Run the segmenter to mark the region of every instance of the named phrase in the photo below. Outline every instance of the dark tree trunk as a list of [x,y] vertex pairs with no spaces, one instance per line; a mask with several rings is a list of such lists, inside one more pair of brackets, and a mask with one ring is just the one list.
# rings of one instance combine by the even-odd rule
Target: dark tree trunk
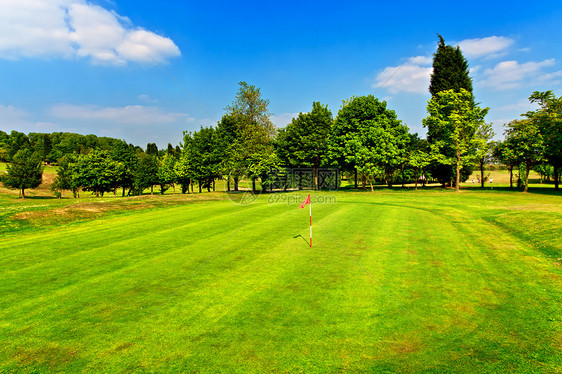
[[514,188],[513,187],[513,165],[509,167],[510,177],[510,189]]
[[528,186],[530,170],[530,162],[526,162],[525,180],[524,191],[524,192],[528,192]]
[[216,188],[215,183],[215,179],[213,177],[212,185],[212,189],[214,193],[215,191],[215,186]]
[[459,151],[457,146],[456,159],[457,159],[456,166],[456,180],[455,191],[458,192],[460,191],[460,149]]
[[481,184],[481,188],[484,188],[484,162],[485,161],[481,160],[480,165],[480,170],[481,178],[480,176]]
[[230,192],[230,177],[228,177],[227,180],[227,192]]
[[252,192],[256,192],[256,179],[254,178],[252,178]]
[[25,199],[25,195],[24,188],[22,188],[21,191],[22,199]]
[[238,177],[234,177],[234,191],[239,191],[239,187],[238,185],[239,179]]
[[355,170],[355,187],[357,190],[358,186],[358,173],[356,168]]
[[202,185],[200,180],[198,181],[199,193],[202,193]]

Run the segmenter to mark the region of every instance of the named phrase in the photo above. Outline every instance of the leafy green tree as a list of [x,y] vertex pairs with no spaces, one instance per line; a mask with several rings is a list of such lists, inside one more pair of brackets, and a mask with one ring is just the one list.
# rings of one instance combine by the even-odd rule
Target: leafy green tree
[[478,135],[478,131],[484,124],[484,118],[488,111],[488,108],[481,109],[473,103],[472,95],[467,91],[463,89],[456,93],[453,89],[445,91],[441,91],[429,101],[427,106],[428,116],[423,121],[423,126],[438,131],[443,142],[443,146],[440,151],[444,155],[449,159],[448,163],[456,166],[456,179],[455,188],[458,193],[461,179],[461,165],[474,162],[475,150],[482,146],[482,140]]
[[509,145],[506,141],[496,142],[493,151],[493,157],[503,164],[507,167],[510,174],[510,188],[513,188],[513,171],[514,167],[519,163],[513,149]]
[[107,151],[97,150],[93,150],[87,154],[79,155],[73,167],[73,188],[80,187],[86,191],[91,191],[95,193],[96,197],[103,196],[105,192],[114,191],[118,184],[119,179],[125,167],[122,163],[112,159]]
[[524,192],[528,192],[528,181],[529,173],[533,166],[544,160],[544,140],[540,130],[539,124],[531,119],[521,119],[512,121],[506,125],[506,146],[509,147],[515,159],[524,165],[524,174],[523,178],[524,186]]
[[217,146],[218,139],[216,130],[212,127],[207,128],[202,128],[198,131],[184,134],[184,145],[188,161],[190,178],[198,182],[200,193],[203,187],[209,191],[214,184],[214,180],[220,175],[220,153]]
[[0,162],[5,162],[9,153],[8,152],[6,149],[2,148],[0,148]]
[[133,185],[136,192],[140,195],[144,189],[151,187],[151,194],[153,194],[153,186],[158,183],[158,171],[159,167],[158,163],[158,159],[156,155],[142,153],[138,157],[138,161],[136,165],[135,169],[133,173]]
[[238,181],[245,173],[247,166],[246,151],[244,147],[244,141],[242,131],[238,121],[239,117],[229,114],[225,114],[217,125],[217,148],[220,160],[219,167],[221,174],[226,177],[227,186],[227,190],[230,191],[230,182],[232,177],[234,184],[234,190],[238,192]]
[[16,156],[14,155],[21,150],[31,148],[30,142],[26,134],[14,130],[10,133],[9,140],[9,145],[10,145],[8,150],[9,154],[9,160]]
[[415,188],[417,191],[418,185],[418,181],[423,170],[431,163],[430,152],[430,147],[428,142],[424,139],[419,138],[418,134],[410,134],[410,139],[407,148],[406,160],[407,164],[413,171],[413,175],[415,182]]
[[354,97],[344,103],[337,116],[329,139],[327,156],[334,163],[344,170],[355,170],[365,175],[371,186],[375,176],[380,175],[384,176],[390,186],[393,172],[401,164],[408,139],[408,128],[398,120],[394,111],[387,109],[385,101],[380,101],[370,94],[369,96]]
[[146,154],[151,155],[157,156],[158,154],[158,149],[155,143],[148,143],[147,146],[146,150]]
[[229,115],[233,117],[237,126],[237,130],[239,142],[238,147],[235,151],[240,152],[236,157],[244,161],[242,166],[246,169],[253,183],[253,188],[255,191],[255,180],[259,177],[261,170],[251,168],[262,163],[258,161],[262,158],[268,158],[270,154],[274,152],[272,140],[275,135],[275,127],[271,121],[271,114],[268,109],[269,100],[263,98],[261,94],[261,90],[253,85],[249,85],[245,82],[239,82],[239,90],[233,103],[225,108]]
[[480,174],[481,188],[484,188],[484,171],[486,163],[489,161],[492,154],[494,145],[491,140],[495,134],[492,127],[492,123],[484,123],[479,127],[478,127],[476,132],[476,136],[478,140],[476,144],[476,158],[480,168]]
[[33,153],[29,148],[25,148],[18,151],[13,157],[11,163],[7,165],[7,174],[2,176],[1,181],[6,187],[13,189],[17,189],[21,191],[22,200],[25,198],[25,189],[33,189],[38,187],[42,182],[42,174],[43,170],[40,156],[36,153]]
[[555,186],[555,190],[559,190],[559,172],[562,165],[562,97],[556,97],[551,90],[543,92],[535,91],[529,98],[530,102],[538,103],[540,107],[534,111],[527,112],[525,116],[537,124],[544,140],[544,157],[553,168],[553,175]]
[[189,193],[189,186],[191,185],[193,189],[190,169],[189,156],[186,148],[180,155],[180,156],[174,167],[174,169],[176,176],[177,183],[181,185],[182,189],[182,193]]
[[73,195],[76,196],[76,192],[73,188],[73,164],[75,161],[75,157],[72,155],[64,155],[58,162],[57,175],[54,179],[51,185],[51,189],[59,198],[63,197],[63,192],[66,190],[73,190]]
[[118,186],[122,187],[122,196],[125,196],[125,190],[128,188],[130,192],[133,187],[133,175],[138,163],[138,157],[135,148],[132,144],[128,144],[123,140],[119,141],[115,141],[110,153],[111,159],[122,163],[124,167],[120,169],[121,173],[119,174],[116,182]]
[[165,154],[160,163],[157,178],[161,188],[161,193],[164,194],[166,186],[172,186],[175,194],[175,185],[177,178],[176,170],[175,166],[177,161],[172,151],[172,153]]
[[327,145],[327,140],[331,130],[333,122],[332,114],[327,105],[323,105],[318,102],[314,102],[310,113],[301,113],[288,124],[286,128],[279,131],[276,141],[276,147],[277,153],[282,164],[291,167],[310,167],[314,169],[315,181],[316,187],[318,183],[317,176],[317,170],[321,165],[322,161],[326,159]]

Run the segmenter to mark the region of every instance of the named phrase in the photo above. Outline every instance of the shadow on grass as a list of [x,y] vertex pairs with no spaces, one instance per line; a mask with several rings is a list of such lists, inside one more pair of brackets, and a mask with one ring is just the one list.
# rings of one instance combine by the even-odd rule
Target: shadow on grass
[[293,236],[295,237],[292,237],[296,239],[300,237],[301,238],[304,240],[307,246],[309,245],[309,243],[303,236],[299,234],[300,235]]

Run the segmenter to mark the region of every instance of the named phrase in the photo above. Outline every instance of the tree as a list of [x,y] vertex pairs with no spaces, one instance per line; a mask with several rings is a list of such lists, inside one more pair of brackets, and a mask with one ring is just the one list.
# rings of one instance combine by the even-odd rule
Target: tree
[[410,134],[410,140],[407,147],[407,155],[406,159],[407,165],[413,169],[413,174],[415,181],[415,189],[417,190],[420,173],[422,173],[425,167],[427,167],[430,163],[429,145],[427,140],[419,138],[418,134]]
[[189,161],[189,157],[188,153],[186,149],[184,149],[174,167],[174,169],[176,176],[177,183],[181,185],[182,189],[182,193],[189,193],[189,185],[192,184]]
[[510,188],[513,188],[513,169],[517,164],[517,158],[513,150],[506,141],[502,141],[495,144],[493,152],[493,156],[502,163],[507,166],[510,174]]
[[433,70],[430,79],[429,91],[434,98],[439,92],[453,89],[456,93],[463,89],[472,93],[472,80],[469,74],[468,62],[462,53],[459,46],[454,47],[449,45],[445,45],[444,39],[441,35],[437,34],[439,39],[437,50],[433,59]]
[[31,146],[28,138],[26,134],[13,130],[9,137],[9,156],[10,161],[14,157],[17,152],[21,150],[30,148]]
[[[468,63],[458,46],[454,47],[450,45],[446,45],[442,36],[438,34],[438,46],[433,58],[433,69],[430,80],[429,92],[431,93],[432,99],[436,97],[439,92],[450,90],[457,92],[463,89],[472,94],[472,80],[469,75]],[[451,164],[436,164],[431,166],[431,174],[444,185],[454,179],[455,171]],[[448,142],[448,134],[441,132],[442,128],[435,128],[430,125],[427,131],[427,139],[431,145],[441,142]],[[461,170],[461,175],[466,179],[472,172],[472,164],[465,164]],[[453,158],[455,154],[446,154],[447,158]],[[472,97],[471,102],[474,106],[474,100]]]
[[460,185],[461,166],[472,162],[475,154],[475,150],[482,141],[478,136],[478,131],[484,124],[484,118],[488,111],[488,108],[481,109],[477,106],[473,104],[472,94],[462,88],[459,93],[451,89],[446,91],[441,91],[433,98],[428,101],[427,110],[429,115],[423,121],[423,126],[435,130],[441,134],[440,138],[444,141],[440,152],[449,159],[449,164],[456,166],[456,181],[455,188],[458,193]]
[[281,162],[286,166],[293,167],[310,167],[314,168],[315,182],[316,187],[318,183],[317,170],[326,157],[327,145],[327,140],[331,130],[333,122],[332,113],[327,107],[317,102],[313,102],[312,110],[308,113],[301,113],[288,124],[286,128],[279,131],[276,141],[276,150]]
[[380,175],[384,176],[389,186],[392,184],[392,173],[400,165],[408,139],[408,128],[398,120],[394,111],[387,109],[385,101],[380,101],[370,94],[369,96],[354,97],[349,100],[345,101],[336,118],[329,140],[327,156],[333,163],[346,170],[353,170],[363,173],[371,185],[371,190],[373,190],[372,184],[375,176]]
[[529,98],[530,101],[539,104],[540,108],[534,111],[527,112],[525,116],[537,124],[542,135],[544,143],[544,157],[553,168],[553,174],[555,186],[555,190],[559,190],[559,172],[562,165],[562,97],[556,97],[551,90],[543,92],[535,91]]
[[158,154],[158,149],[155,143],[148,143],[147,146],[146,150],[146,154],[150,155],[154,155],[157,156]]
[[198,131],[184,134],[184,145],[187,159],[189,160],[189,172],[190,178],[197,181],[199,185],[199,193],[204,186],[209,191],[214,184],[214,180],[220,175],[220,162],[219,153],[217,145],[217,135],[216,130],[212,127],[208,128],[202,128]]
[[524,182],[524,192],[528,192],[528,181],[529,173],[532,167],[543,160],[544,150],[544,141],[538,123],[530,119],[513,120],[506,125],[506,145],[513,154],[514,158],[520,163],[524,164],[525,169]]
[[94,192],[96,197],[103,196],[105,192],[114,191],[118,184],[121,174],[124,172],[125,166],[122,162],[112,160],[107,151],[97,150],[93,150],[87,154],[79,155],[73,167],[73,188],[81,187],[83,190]]
[[271,114],[268,109],[269,101],[261,97],[261,90],[253,85],[249,85],[245,82],[239,82],[239,90],[233,103],[225,108],[229,115],[233,117],[236,127],[238,142],[236,151],[239,152],[237,158],[244,161],[242,165],[247,171],[252,180],[253,188],[255,191],[255,180],[260,176],[260,170],[256,169],[252,170],[251,165],[255,166],[261,164],[260,159],[267,158],[273,151],[273,147],[272,140],[275,134],[275,127],[271,121]]
[[13,189],[17,189],[21,191],[22,200],[25,198],[25,189],[36,188],[42,183],[42,174],[43,170],[40,156],[36,153],[32,153],[31,149],[25,148],[18,151],[13,157],[11,163],[7,165],[7,174],[1,177],[2,183],[7,187]]
[[476,157],[478,161],[480,168],[480,174],[481,188],[484,188],[484,171],[486,163],[492,155],[493,145],[491,141],[495,134],[492,127],[492,123],[484,123],[477,129],[476,136],[477,140],[476,149]]
[[220,164],[219,166],[221,174],[226,175],[227,186],[227,190],[230,191],[230,180],[233,179],[234,183],[234,190],[238,192],[238,182],[245,172],[247,166],[246,151],[244,148],[244,141],[241,127],[238,122],[238,118],[231,113],[224,115],[217,125],[217,147],[219,154]]
[[176,172],[175,165],[177,161],[172,151],[172,153],[165,154],[160,163],[157,178],[161,187],[161,192],[163,195],[167,186],[172,185],[175,193],[175,185],[177,177]]
[[57,194],[60,199],[63,195],[63,190],[72,190],[75,197],[77,192],[73,189],[72,177],[73,178],[72,170],[73,166],[72,165],[75,161],[73,155],[64,155],[58,162],[57,175],[54,180],[51,186],[51,190]]
[[143,190],[149,187],[151,188],[151,194],[153,194],[153,186],[158,183],[158,159],[156,155],[141,153],[138,157],[138,161],[135,168],[133,172],[133,185],[136,192],[141,195]]
[[115,142],[110,152],[111,159],[121,163],[125,166],[121,170],[122,172],[118,175],[118,179],[116,182],[118,186],[122,187],[122,196],[125,196],[125,192],[126,188],[133,189],[133,175],[138,162],[138,157],[135,151],[135,147],[131,144],[128,144],[123,140]]

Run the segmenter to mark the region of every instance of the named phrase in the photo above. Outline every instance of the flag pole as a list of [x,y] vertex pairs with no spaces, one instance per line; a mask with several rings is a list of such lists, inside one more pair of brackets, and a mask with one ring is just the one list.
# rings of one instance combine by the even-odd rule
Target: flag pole
[[312,246],[312,219],[311,208],[312,204],[310,202],[309,207],[310,223],[310,249]]

